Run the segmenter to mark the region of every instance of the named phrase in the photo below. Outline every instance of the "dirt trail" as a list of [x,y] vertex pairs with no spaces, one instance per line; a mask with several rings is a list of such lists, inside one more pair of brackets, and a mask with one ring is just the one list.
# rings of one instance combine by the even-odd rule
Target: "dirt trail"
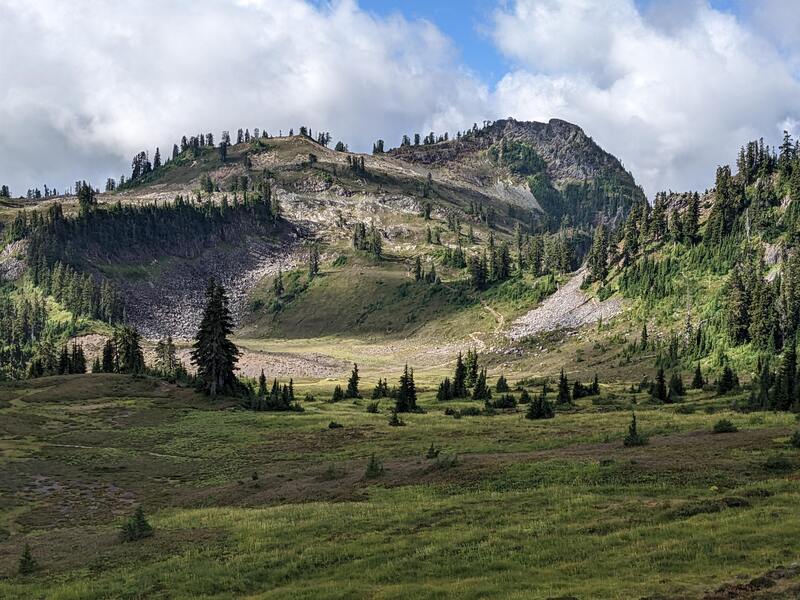
[[622,310],[622,302],[615,298],[602,301],[587,296],[580,288],[586,272],[585,268],[575,273],[572,278],[539,306],[513,322],[506,336],[515,341],[543,332],[565,328],[576,328],[615,316]]

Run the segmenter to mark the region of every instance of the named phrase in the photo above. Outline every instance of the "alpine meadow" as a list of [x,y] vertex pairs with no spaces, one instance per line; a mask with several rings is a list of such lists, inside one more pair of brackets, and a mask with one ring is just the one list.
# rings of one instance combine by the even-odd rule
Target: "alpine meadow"
[[442,3],[286,0],[150,3],[147,19],[131,21],[115,2],[0,1],[0,35],[10,47],[0,64],[4,93],[0,95],[0,598],[62,600],[350,598],[704,600],[786,600],[800,598],[800,9],[780,0],[759,4],[610,0],[604,10],[582,0]]

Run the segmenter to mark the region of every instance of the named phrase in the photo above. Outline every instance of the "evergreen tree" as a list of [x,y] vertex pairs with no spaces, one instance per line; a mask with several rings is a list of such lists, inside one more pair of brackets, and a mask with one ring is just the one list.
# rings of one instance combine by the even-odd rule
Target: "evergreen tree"
[[668,396],[671,399],[679,398],[685,394],[685,390],[682,378],[679,372],[673,372],[670,378],[669,383],[669,392]]
[[116,363],[115,358],[116,354],[112,339],[107,339],[104,345],[102,353],[102,372],[111,373],[116,371]]
[[407,364],[400,378],[396,401],[396,412],[400,413],[405,412],[412,412],[417,410],[417,396],[413,373],[413,369],[409,369]]
[[123,526],[120,533],[120,537],[123,542],[128,542],[140,540],[153,535],[153,529],[145,517],[142,507],[138,506],[133,514]]
[[452,385],[452,396],[456,398],[463,398],[467,397],[467,368],[462,358],[462,353],[459,352],[457,359]]
[[628,432],[623,441],[623,445],[626,447],[641,446],[647,444],[647,439],[638,432],[637,422],[635,413],[632,413],[632,417]]
[[491,391],[487,384],[486,368],[480,369],[480,371],[475,384],[472,395],[472,400],[487,400],[491,399]]
[[263,368],[261,371],[258,382],[258,394],[259,398],[264,399],[268,396],[267,384],[267,380]]
[[651,394],[654,399],[663,402],[668,402],[667,388],[664,370],[661,366],[657,372],[655,381],[652,387]]
[[697,363],[694,373],[691,385],[691,389],[702,389],[705,384],[700,365],[701,364]]
[[115,352],[115,371],[123,373],[139,373],[143,372],[145,367],[144,358],[140,342],[140,335],[134,327],[130,326],[123,326],[115,329],[113,336],[113,345]]
[[445,377],[445,379],[441,382],[437,391],[437,395],[436,397],[438,401],[445,401],[453,399],[453,388],[449,378]]
[[38,565],[32,554],[29,544],[26,543],[21,554],[18,565],[18,573],[21,575],[29,575],[36,571]]
[[608,274],[608,243],[606,229],[602,224],[595,229],[592,245],[587,259],[590,281],[605,281]]
[[192,361],[197,367],[197,379],[202,390],[213,397],[220,393],[229,393],[235,390],[237,382],[234,372],[240,351],[228,338],[232,333],[233,324],[224,287],[211,280],[206,290],[207,304],[195,340]]
[[502,373],[498,379],[496,383],[495,388],[496,392],[501,393],[509,392],[510,388],[508,384],[506,379]]
[[348,380],[345,396],[347,398],[360,398],[361,396],[358,389],[359,381],[359,376],[357,364],[354,363],[350,378]]
[[319,272],[319,251],[318,247],[316,243],[311,245],[309,252],[309,278],[315,277]]
[[555,414],[555,410],[552,404],[547,400],[545,387],[543,387],[542,392],[535,398],[531,402],[526,413],[526,418],[533,420],[554,418]]
[[477,351],[471,348],[467,352],[465,363],[466,373],[466,386],[470,388],[474,387],[477,381],[479,370],[478,358]]
[[[797,355],[794,340],[790,340],[786,345],[783,355],[780,367],[778,371],[774,397],[774,408],[777,410],[789,410],[795,401],[797,392]],[[729,389],[734,388],[731,385]]]
[[567,404],[571,404],[571,398],[569,388],[568,380],[562,367],[560,374],[558,389],[558,393],[556,401],[556,404],[560,405]]

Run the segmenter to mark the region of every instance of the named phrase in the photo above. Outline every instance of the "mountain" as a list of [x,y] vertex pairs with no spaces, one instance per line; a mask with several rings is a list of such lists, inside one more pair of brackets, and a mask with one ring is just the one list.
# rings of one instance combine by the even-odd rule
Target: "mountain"
[[[581,262],[591,226],[597,221],[617,222],[643,194],[615,157],[603,151],[578,127],[557,119],[545,124],[503,120],[467,131],[453,140],[406,146],[370,156],[329,149],[306,134],[279,138],[254,138],[229,146],[223,161],[219,148],[208,145],[188,147],[157,169],[149,169],[111,192],[98,194],[96,213],[75,216],[79,224],[44,242],[47,263],[61,262],[114,285],[125,300],[127,317],[147,336],[191,337],[198,323],[204,284],[212,276],[229,288],[236,316],[252,335],[307,337],[356,331],[389,333],[406,331],[480,302],[478,296],[449,286],[417,297],[406,290],[407,274],[418,255],[449,279],[464,279],[442,262],[443,254],[461,244],[467,257],[494,236],[497,242],[512,241],[515,230],[544,239],[565,238],[569,255],[556,270],[569,271]],[[387,260],[368,265],[356,255],[298,298],[280,300],[281,310],[263,311],[273,301],[260,289],[278,272],[301,268],[311,242],[318,244],[324,257],[346,260],[354,227],[362,222],[379,230]],[[281,213],[280,223],[263,227],[253,223],[247,203],[263,197],[265,185]],[[360,291],[351,302],[352,315],[328,313],[353,280],[352,264],[360,264],[357,280]],[[76,210],[76,198],[58,198],[68,216]],[[22,238],[25,225],[9,225],[9,239]],[[186,205],[170,212],[163,207],[179,196]],[[538,259],[541,265],[558,262],[552,252]],[[42,209],[56,202],[48,199],[33,205]],[[440,242],[426,243],[429,228]],[[210,205],[226,213],[209,215]],[[399,297],[407,312],[397,311]],[[309,321],[309,312],[320,316]]]
[[[12,598],[89,597],[354,597],[713,598],[798,597],[796,557],[800,383],[796,352],[800,314],[800,147],[789,138],[776,150],[754,141],[742,148],[736,167],[720,167],[708,192],[660,192],[650,205],[618,160],[600,150],[578,127],[559,121],[541,124],[505,120],[441,139],[433,135],[367,156],[329,148],[309,135],[244,140],[222,149],[190,137],[164,165],[149,164],[145,153],[134,159],[136,177],[102,193],[81,182],[76,196],[0,200],[4,243],[0,258],[0,596]],[[203,312],[201,355],[240,353],[220,395],[207,394],[208,371],[195,375],[189,352]],[[224,296],[208,277],[224,283],[233,319],[228,333]]]

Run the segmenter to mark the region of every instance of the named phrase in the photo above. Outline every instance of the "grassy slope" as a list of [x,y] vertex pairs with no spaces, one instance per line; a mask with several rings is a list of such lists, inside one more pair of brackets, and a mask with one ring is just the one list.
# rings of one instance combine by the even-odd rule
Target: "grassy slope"
[[[652,594],[696,594],[740,575],[751,577],[799,555],[800,524],[795,508],[800,497],[797,451],[787,449],[785,439],[796,426],[792,415],[765,413],[741,415],[726,411],[727,401],[695,392],[685,402],[698,408],[694,414],[677,414],[674,407],[638,403],[640,429],[653,436],[649,447],[623,450],[620,443],[630,417],[629,400],[620,387],[605,387],[601,405],[582,400],[578,409],[544,422],[525,421],[521,413],[457,419],[445,416],[429,391],[420,398],[428,414],[406,416],[407,427],[389,428],[386,414],[366,414],[363,402],[307,403],[304,414],[249,413],[209,404],[192,393],[147,379],[93,374],[0,385],[0,490],[0,572],[11,577],[0,582],[0,596],[64,598],[398,597],[553,597],[631,598]],[[153,539],[122,545],[115,540],[116,527],[138,502],[145,506],[157,530]],[[27,579],[13,574],[23,540],[29,542],[43,569]],[[431,441],[460,458],[452,467],[422,458]],[[376,479],[363,479],[366,457],[373,453],[385,462],[386,472]],[[711,424],[725,415],[742,429],[734,434],[710,435]],[[780,455],[789,458],[789,471],[766,468],[766,459]],[[345,428],[328,430],[331,419]]]

